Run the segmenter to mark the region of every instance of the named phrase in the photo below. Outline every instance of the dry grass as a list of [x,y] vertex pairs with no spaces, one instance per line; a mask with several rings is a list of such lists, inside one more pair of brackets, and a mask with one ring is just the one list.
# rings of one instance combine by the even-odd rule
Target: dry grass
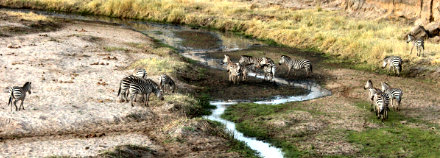
[[[340,11],[328,11],[320,9],[304,10],[295,10],[285,9],[278,6],[262,7],[251,7],[251,3],[245,2],[235,2],[223,0],[111,0],[9,0],[2,0],[0,4],[12,7],[30,7],[36,9],[54,10],[96,14],[117,17],[142,19],[177,23],[192,24],[232,31],[240,31],[258,38],[271,40],[285,45],[302,48],[310,48],[330,54],[336,55],[345,60],[356,60],[360,63],[366,63],[370,65],[377,65],[384,56],[391,55],[399,55],[413,63],[422,58],[409,54],[410,45],[405,43],[403,36],[412,27],[403,23],[380,20],[363,20],[348,18]],[[426,55],[433,65],[440,64],[439,44],[426,43]]]
[[54,19],[49,18],[49,17],[37,14],[36,14],[33,12],[26,13],[22,12],[5,11],[0,11],[4,13],[5,13],[9,16],[16,16],[20,18],[21,19],[32,21],[51,21]]

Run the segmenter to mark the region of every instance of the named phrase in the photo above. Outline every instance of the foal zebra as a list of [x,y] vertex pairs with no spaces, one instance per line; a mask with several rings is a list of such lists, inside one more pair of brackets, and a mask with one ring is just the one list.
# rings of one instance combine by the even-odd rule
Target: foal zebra
[[376,114],[378,118],[378,119],[382,118],[382,122],[383,121],[388,118],[388,106],[389,102],[388,98],[389,98],[387,94],[382,92],[378,93],[375,93],[373,98],[376,105]]
[[225,54],[223,62],[226,63],[227,63],[227,69],[229,76],[229,81],[233,82],[233,84],[238,84],[239,80],[239,78],[242,74],[242,69],[240,64],[239,63],[235,63],[235,64],[230,60],[230,56]]
[[413,45],[411,49],[410,54],[412,54],[412,51],[415,46],[417,51],[417,56],[423,55],[421,54],[424,53],[424,39],[422,38],[416,39],[413,35],[409,34],[408,35],[407,43],[412,42],[413,42]]
[[[11,87],[9,91],[10,95],[8,103],[11,107],[11,112],[12,110],[12,103],[13,99],[15,101],[13,103],[16,108],[16,112],[17,111],[21,109],[25,110],[23,104],[24,100],[26,96],[26,92],[29,92],[27,93],[31,94],[31,82],[27,82],[21,87],[15,86]],[[21,100],[21,104],[19,109],[16,104],[20,99]]]
[[[401,101],[403,94],[402,90],[398,88],[391,88],[386,82],[382,82],[381,85],[382,91],[387,94],[391,103],[391,108],[398,111],[401,103]],[[394,99],[397,105],[394,105]]]
[[171,90],[173,94],[176,88],[175,82],[168,76],[168,75],[164,74],[160,76],[159,79],[159,84],[161,89],[165,92],[165,88],[167,87],[171,89]]
[[371,80],[368,80],[365,85],[364,88],[364,90],[368,90],[369,91],[369,95],[368,98],[371,102],[371,105],[370,103],[372,110],[376,111],[376,108],[374,108],[374,95],[377,94],[381,93],[383,92],[379,89],[373,87],[373,84]]
[[148,106],[149,99],[150,93],[154,93],[160,100],[164,100],[163,93],[163,92],[160,88],[155,82],[150,79],[148,79],[134,78],[130,84],[129,87],[129,92],[131,104],[132,108],[134,106],[133,103],[134,99],[136,98],[138,94],[141,94],[142,96],[146,96],[145,102],[145,106]]
[[273,78],[274,80],[276,68],[275,64],[265,64],[267,65],[263,65],[264,76],[264,80],[266,80],[267,77],[267,80],[271,81]]
[[393,71],[397,73],[398,76],[400,76],[400,72],[402,71],[402,59],[398,56],[388,56],[383,59],[383,63],[382,68],[385,68],[388,64],[388,68],[387,72],[389,73],[390,70],[393,69]]
[[284,63],[288,68],[288,74],[286,75],[289,75],[292,68],[294,69],[294,74],[295,72],[295,70],[304,69],[306,71],[307,75],[308,76],[311,72],[312,74],[312,65],[310,61],[306,59],[291,59],[290,57],[283,55],[282,54],[280,61],[279,60],[279,65],[280,65]]

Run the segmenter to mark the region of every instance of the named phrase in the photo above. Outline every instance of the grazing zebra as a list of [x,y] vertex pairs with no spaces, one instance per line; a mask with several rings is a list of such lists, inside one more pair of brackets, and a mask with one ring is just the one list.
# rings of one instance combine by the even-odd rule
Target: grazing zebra
[[282,54],[280,61],[279,60],[279,65],[283,64],[284,62],[288,68],[288,74],[286,75],[289,75],[292,68],[294,69],[294,74],[295,72],[295,70],[304,69],[306,71],[307,75],[308,76],[311,72],[312,74],[312,65],[310,61],[306,59],[301,59],[295,60],[297,59],[291,59],[290,57],[283,55]]
[[[26,92],[29,92],[27,93],[31,94],[31,82],[27,82],[21,87],[15,86],[11,87],[9,91],[10,95],[8,103],[11,107],[11,112],[12,110],[12,103],[13,99],[15,101],[13,103],[16,108],[16,112],[17,111],[21,109],[25,110],[23,104],[24,100],[26,96]],[[16,104],[20,99],[21,100],[21,104],[19,109]]]
[[377,94],[381,93],[383,92],[379,89],[373,87],[373,84],[371,80],[368,80],[365,85],[364,88],[364,90],[368,90],[369,91],[369,95],[368,98],[371,102],[371,105],[370,103],[372,110],[376,111],[376,108],[374,108],[374,95]]
[[393,69],[393,72],[397,73],[397,74],[399,77],[402,70],[402,59],[398,56],[388,56],[383,59],[383,63],[382,68],[385,68],[388,64],[388,68],[387,72],[389,73],[390,70]]
[[[240,65],[247,67],[249,67],[254,73],[255,71],[256,73],[256,69],[262,66],[260,64],[263,59],[263,58],[254,57],[245,55],[241,55],[240,59],[239,60]],[[255,72],[255,78],[257,75]]]
[[120,96],[120,101],[123,102],[127,101],[128,103],[127,96],[127,92],[129,89],[130,85],[134,80],[139,79],[144,79],[133,75],[129,75],[129,76],[123,78],[120,82],[120,84],[118,92],[118,96]]
[[388,103],[389,105],[388,95],[386,93],[380,92],[382,93],[375,93],[374,96],[374,101],[376,105],[376,114],[379,120],[381,117],[382,121],[383,121],[388,118]]
[[167,87],[170,88],[172,93],[174,93],[174,92],[176,88],[175,82],[168,76],[168,75],[164,74],[160,76],[159,79],[159,84],[161,89],[165,92],[165,88]]
[[242,75],[241,70],[242,72],[241,64],[237,63],[234,64],[230,59],[230,56],[228,55],[224,55],[225,58],[224,58],[223,62],[226,63],[227,63],[227,70],[229,74],[229,81],[233,82],[233,84],[238,84],[239,80],[239,77]]
[[134,70],[133,75],[137,77],[146,79],[147,77],[147,73],[145,69],[143,68],[138,68]]
[[[391,103],[391,108],[398,111],[401,103],[401,101],[403,94],[402,90],[398,88],[392,88],[385,82],[383,82],[381,83],[382,91],[387,94]],[[395,102],[397,103],[394,103]],[[395,105],[396,104],[398,105]]]
[[149,99],[150,93],[154,93],[160,100],[164,100],[163,95],[163,91],[161,90],[159,85],[150,79],[134,78],[130,84],[129,89],[129,93],[126,95],[130,95],[131,106],[133,107],[134,106],[133,103],[134,99],[136,98],[138,94],[141,94],[142,96],[146,96],[145,102],[145,106],[148,106]]
[[412,54],[412,51],[415,46],[417,51],[417,56],[423,55],[421,54],[424,53],[424,40],[423,38],[417,39],[412,35],[409,34],[408,36],[407,43],[412,42],[413,42],[413,45],[411,49],[410,54]]

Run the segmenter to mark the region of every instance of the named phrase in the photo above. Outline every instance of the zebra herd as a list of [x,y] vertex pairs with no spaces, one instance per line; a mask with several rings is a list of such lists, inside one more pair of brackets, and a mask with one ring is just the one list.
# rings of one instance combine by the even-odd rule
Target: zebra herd
[[[238,84],[240,80],[243,81],[247,80],[247,76],[250,71],[255,72],[260,68],[264,73],[264,80],[272,81],[274,79],[277,67],[275,63],[271,58],[265,57],[256,57],[245,55],[241,55],[238,63],[233,63],[230,58],[230,56],[225,54],[224,56],[223,63],[227,64],[226,68],[229,75],[229,81],[234,84]],[[298,70],[304,69],[309,76],[312,71],[312,65],[310,60],[304,59],[293,59],[288,56],[282,55],[279,61],[279,65],[285,64],[288,69],[288,76],[293,68],[294,74]],[[258,75],[255,73],[255,77]]]
[[[149,97],[151,93],[154,93],[160,100],[164,100],[164,91],[168,90],[174,93],[176,88],[176,85],[172,78],[165,74],[159,75],[159,84],[155,83],[152,79],[147,78],[147,73],[145,69],[141,68],[139,69],[135,69],[134,74],[124,77],[120,82],[118,93],[117,95],[120,97],[120,101],[123,102],[130,101],[132,106],[134,106],[132,102],[136,102],[137,96],[141,94],[141,101],[145,102],[145,106],[148,106]],[[12,112],[12,106],[14,105],[17,111],[24,110],[23,103],[26,97],[26,93],[31,94],[31,82],[26,82],[22,87],[14,86],[9,89],[9,96],[8,107],[10,104]],[[17,105],[17,101],[21,101],[19,108]]]
[[[131,102],[131,106],[134,106],[133,102],[136,102],[137,96],[139,93],[141,96],[141,101],[145,103],[145,106],[148,106],[149,98],[150,94],[153,93],[161,100],[164,100],[164,91],[169,88],[173,94],[174,93],[176,86],[174,81],[166,74],[162,74],[159,78],[159,84],[155,83],[152,79],[147,78],[147,73],[145,69],[141,68],[135,70],[134,75],[130,75],[123,78],[120,82],[118,93],[121,102]],[[130,98],[129,100],[126,98]]]
[[371,80],[368,80],[363,88],[369,92],[368,98],[371,102],[371,107],[373,112],[374,110],[378,119],[382,119],[382,121],[386,120],[388,117],[389,106],[392,110],[398,111],[400,106],[403,94],[402,90],[398,88],[392,88],[389,84],[385,82],[381,82],[381,89],[376,88],[375,89]]

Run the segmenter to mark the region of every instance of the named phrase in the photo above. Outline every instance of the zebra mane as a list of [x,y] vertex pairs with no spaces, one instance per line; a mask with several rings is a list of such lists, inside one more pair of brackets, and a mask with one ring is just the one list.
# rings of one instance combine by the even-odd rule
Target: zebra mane
[[26,82],[23,86],[24,89],[29,90],[31,87],[31,82]]
[[291,60],[292,60],[289,56],[283,55],[281,55],[281,58],[284,58],[290,61]]

